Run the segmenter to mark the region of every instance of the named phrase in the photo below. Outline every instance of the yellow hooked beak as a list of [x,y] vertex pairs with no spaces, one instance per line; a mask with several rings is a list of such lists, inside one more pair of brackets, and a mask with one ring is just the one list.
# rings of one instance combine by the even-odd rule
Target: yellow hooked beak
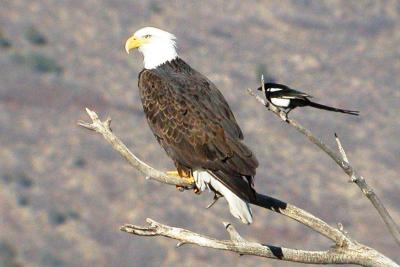
[[147,41],[143,38],[138,38],[134,36],[132,36],[126,41],[125,45],[125,49],[128,54],[129,54],[130,50],[138,48]]

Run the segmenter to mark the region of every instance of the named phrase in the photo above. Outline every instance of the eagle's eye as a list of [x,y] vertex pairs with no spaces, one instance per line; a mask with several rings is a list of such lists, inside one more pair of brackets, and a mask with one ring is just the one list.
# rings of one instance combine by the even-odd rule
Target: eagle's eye
[[148,34],[143,37],[146,39],[147,39],[151,37],[151,36],[152,35]]

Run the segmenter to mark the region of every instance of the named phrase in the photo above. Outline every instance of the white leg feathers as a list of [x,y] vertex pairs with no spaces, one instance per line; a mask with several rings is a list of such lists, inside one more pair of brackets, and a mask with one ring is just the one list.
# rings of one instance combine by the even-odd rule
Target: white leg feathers
[[236,195],[224,185],[216,179],[213,175],[208,172],[204,170],[197,170],[193,172],[193,176],[195,180],[197,188],[201,191],[203,191],[211,187],[217,191],[224,196],[229,205],[230,211],[233,216],[241,220],[243,223],[248,224],[252,223],[253,219],[252,218],[252,212],[249,203],[240,198]]

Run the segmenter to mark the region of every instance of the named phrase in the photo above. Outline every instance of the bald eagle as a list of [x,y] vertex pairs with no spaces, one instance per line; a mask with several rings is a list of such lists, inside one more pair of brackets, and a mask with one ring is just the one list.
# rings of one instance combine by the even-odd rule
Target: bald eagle
[[249,203],[255,200],[256,196],[253,183],[258,161],[252,152],[243,142],[243,134],[225,98],[213,83],[203,75],[194,69],[179,57],[176,50],[176,37],[170,33],[153,27],[146,27],[137,31],[126,41],[125,48],[128,54],[131,49],[138,49],[144,56],[144,69],[139,73],[138,84],[141,99],[148,123],[157,140],[174,163],[177,169],[173,174],[194,180],[197,188],[200,192],[208,188],[222,195],[227,201],[232,215],[248,225],[252,222],[252,213]]

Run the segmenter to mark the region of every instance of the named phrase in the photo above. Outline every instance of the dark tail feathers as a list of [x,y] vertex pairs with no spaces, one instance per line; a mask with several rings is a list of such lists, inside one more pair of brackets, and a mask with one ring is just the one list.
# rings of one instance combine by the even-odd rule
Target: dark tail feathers
[[347,114],[358,116],[359,115],[359,111],[348,110],[336,108],[320,104],[310,101],[309,101],[308,105],[315,108],[331,111],[344,113]]

